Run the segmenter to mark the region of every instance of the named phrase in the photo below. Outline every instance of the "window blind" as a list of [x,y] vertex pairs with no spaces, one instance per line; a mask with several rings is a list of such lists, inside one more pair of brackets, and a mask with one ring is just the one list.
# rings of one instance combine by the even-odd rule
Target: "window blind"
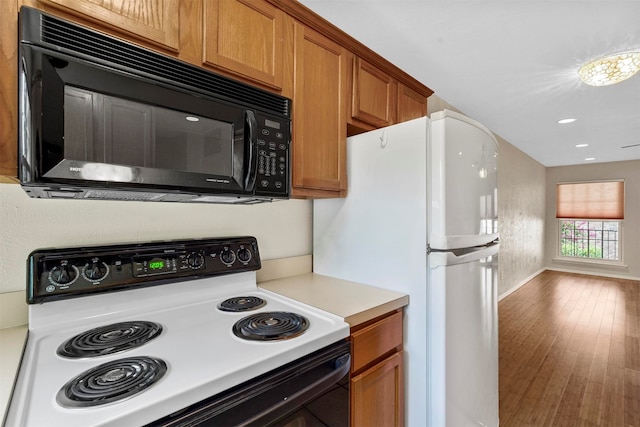
[[607,182],[594,182],[557,184],[556,211],[556,218],[595,219],[618,220],[624,219],[624,181],[609,181]]

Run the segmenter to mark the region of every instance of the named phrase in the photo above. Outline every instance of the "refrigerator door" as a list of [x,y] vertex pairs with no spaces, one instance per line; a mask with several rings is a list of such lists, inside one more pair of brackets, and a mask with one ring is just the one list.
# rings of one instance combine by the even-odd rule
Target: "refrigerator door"
[[430,426],[454,426],[459,427],[498,426],[498,345],[497,296],[498,254],[499,244],[458,255],[450,252],[431,252],[429,258],[428,321],[430,338],[428,344],[429,393],[432,404],[430,414]]
[[428,152],[430,170],[428,175],[429,211],[429,244],[432,249],[444,250],[484,245],[498,238],[497,223],[497,141],[488,129],[475,121],[455,112],[446,110],[431,114],[431,131]]

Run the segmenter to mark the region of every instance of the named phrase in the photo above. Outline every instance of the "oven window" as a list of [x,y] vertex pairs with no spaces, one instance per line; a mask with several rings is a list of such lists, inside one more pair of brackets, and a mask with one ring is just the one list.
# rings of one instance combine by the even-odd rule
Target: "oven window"
[[233,124],[209,118],[111,96],[71,86],[64,85],[64,158],[73,160],[172,170],[213,175],[230,176],[234,175],[233,164],[234,131]]

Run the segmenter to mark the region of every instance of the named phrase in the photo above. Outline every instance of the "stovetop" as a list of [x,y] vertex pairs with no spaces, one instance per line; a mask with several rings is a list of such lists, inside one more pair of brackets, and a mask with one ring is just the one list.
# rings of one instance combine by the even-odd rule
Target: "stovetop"
[[[71,298],[29,305],[30,326],[28,340],[8,412],[7,425],[41,426],[45,425],[86,426],[136,426],[143,425],[279,367],[347,337],[349,333],[349,327],[340,317],[256,287],[255,271],[243,271],[235,274],[215,275],[154,286],[131,288],[105,293],[94,292]],[[160,360],[165,366],[160,378],[145,390],[121,400],[87,407],[77,407],[60,397],[60,390],[72,379],[104,364],[115,363],[126,358],[150,358]],[[162,328],[141,346],[95,357],[71,358],[58,352],[62,344],[83,332],[120,322],[137,322],[157,324]],[[268,323],[275,323],[269,313],[292,313],[303,318],[307,323],[303,332],[282,340],[261,339],[248,340],[234,334],[234,325],[245,317],[259,315]],[[260,298],[266,303],[249,311],[232,312],[220,310],[218,306],[228,298]],[[109,381],[125,372],[117,368],[106,371],[99,377],[101,381]]]

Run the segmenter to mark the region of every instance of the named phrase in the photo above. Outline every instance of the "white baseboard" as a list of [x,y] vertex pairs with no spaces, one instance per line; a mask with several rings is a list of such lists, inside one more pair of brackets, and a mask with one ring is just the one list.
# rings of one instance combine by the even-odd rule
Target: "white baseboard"
[[547,270],[547,268],[543,268],[524,279],[515,286],[504,293],[498,296],[498,301],[500,301],[517,290],[528,282],[535,277],[546,270]]
[[551,271],[555,271],[568,273],[588,275],[604,277],[610,278],[621,279],[636,281],[640,281],[640,277],[635,277],[612,274],[597,272],[588,271],[576,269],[572,269],[553,267],[545,267],[536,272],[524,279],[515,286],[504,293],[498,296],[498,301],[500,301],[517,290],[538,275],[547,270]]
[[622,279],[636,281],[640,281],[640,277],[627,276],[623,275],[616,274],[606,273],[599,271],[593,271],[577,269],[566,268],[552,267],[546,267],[544,270],[556,271],[570,273],[587,275],[605,277],[609,278]]

